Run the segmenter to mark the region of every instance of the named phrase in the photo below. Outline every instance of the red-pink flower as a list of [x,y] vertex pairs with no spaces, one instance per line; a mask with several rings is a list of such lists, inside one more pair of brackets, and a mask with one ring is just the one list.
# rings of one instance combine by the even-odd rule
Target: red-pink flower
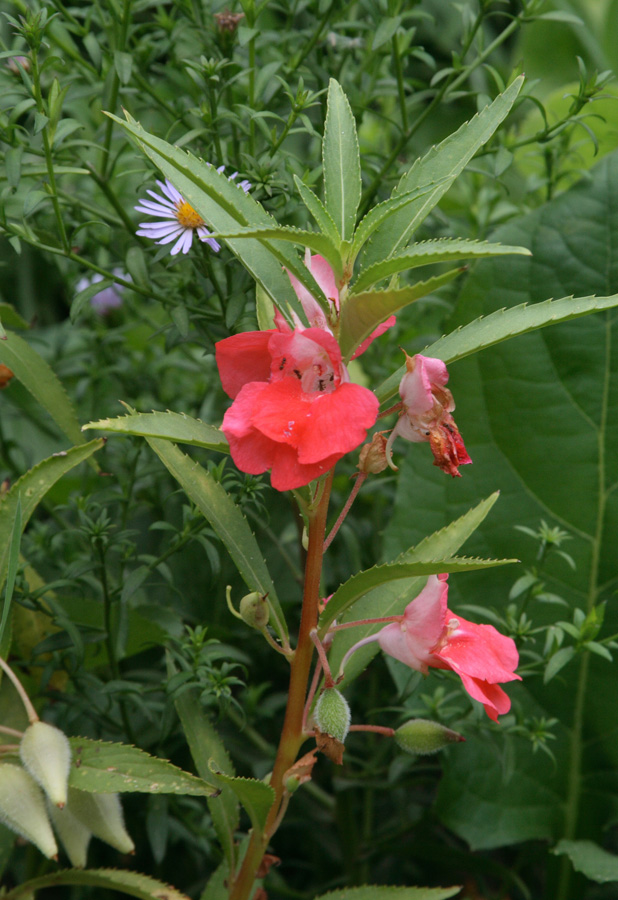
[[434,456],[434,465],[455,477],[461,476],[457,466],[472,462],[465,448],[462,438],[451,414],[456,407],[451,392],[445,386],[449,378],[446,366],[443,361],[418,354],[411,358],[406,352],[406,373],[401,380],[399,390],[402,401],[402,410],[398,421],[390,435],[386,450],[389,460],[393,441],[399,435],[412,442],[429,442]]
[[350,382],[337,342],[329,332],[320,328],[290,329],[280,317],[277,329],[238,334],[216,344],[216,358],[224,390],[235,400],[223,418],[222,429],[229,442],[232,458],[240,469],[251,474],[260,474],[271,468],[271,484],[278,490],[293,489],[306,484],[328,471],[341,457],[361,444],[377,418],[378,400],[370,390]]
[[513,640],[501,634],[492,625],[479,625],[468,621],[450,611],[447,606],[448,575],[430,576],[424,589],[406,608],[399,620],[388,625],[378,633],[377,640],[382,650],[414,669],[426,675],[429,667],[453,670],[459,675],[468,694],[482,703],[489,717],[497,722],[497,715],[509,712],[511,701],[498,683],[522,679],[514,671],[519,661],[518,652]]

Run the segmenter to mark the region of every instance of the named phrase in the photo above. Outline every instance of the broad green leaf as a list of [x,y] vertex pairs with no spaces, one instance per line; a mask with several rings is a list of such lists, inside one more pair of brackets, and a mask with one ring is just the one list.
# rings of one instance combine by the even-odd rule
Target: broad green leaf
[[285,622],[271,578],[256,540],[245,518],[225,490],[206,470],[186,456],[175,445],[159,439],[147,438],[149,444],[209,522],[228,550],[241,576],[251,591],[258,591],[262,594],[267,594],[270,613],[270,623],[281,637],[287,633]]
[[[558,323],[565,322],[595,313],[610,310],[618,306],[618,293],[608,296],[568,297],[531,304],[524,303],[509,309],[500,309],[456,329],[422,351],[424,355],[441,359],[447,363],[452,363],[499,343]],[[382,403],[395,394],[405,370],[404,364],[375,391]]]
[[249,816],[253,830],[262,833],[269,812],[275,799],[275,791],[271,786],[260,780],[231,776],[219,771],[213,760],[210,765],[210,771],[217,781],[231,789],[236,795]]
[[190,900],[187,896],[169,885],[149,876],[125,869],[99,869],[87,870],[71,869],[51,873],[29,880],[10,890],[4,896],[4,900],[31,900],[37,891],[48,887],[73,886],[99,887],[143,900]]
[[586,840],[560,840],[552,852],[557,855],[567,855],[571,861],[574,869],[582,873],[589,879],[598,883],[613,882],[618,882],[618,856],[603,849],[596,843]]
[[[340,344],[344,359],[349,358],[362,342],[366,338],[383,322],[391,315],[416,300],[427,295],[453,280],[462,273],[463,269],[457,268],[412,285],[397,289],[389,289],[363,292],[349,296],[342,308],[340,318]],[[402,377],[400,374],[397,386]]]
[[[175,705],[196,769],[203,779],[212,778],[208,763],[212,760],[218,771],[230,775],[234,775],[233,764],[225,747],[206,712],[200,705],[195,692],[184,692],[175,699]],[[239,807],[234,793],[229,786],[224,785],[219,795],[208,800],[208,805],[216,832],[224,852],[228,867],[233,867],[235,856],[235,834],[239,826]]]
[[[248,226],[269,226],[277,224],[258,202],[232,181],[207,163],[147,132],[127,114],[128,122],[108,114],[134,138],[142,150],[173,184],[183,197],[208,224],[213,231],[224,232]],[[288,305],[306,322],[305,315],[288,278],[281,266],[287,267],[316,298],[322,298],[321,291],[296,252],[284,244],[263,242],[252,239],[229,239],[228,245],[254,278],[267,292],[285,316],[289,316]]]
[[21,315],[17,312],[11,304],[4,302],[0,302],[0,321],[5,325],[11,328],[27,329],[29,325],[27,321],[23,319]]
[[286,241],[308,248],[314,253],[322,256],[327,259],[334,271],[337,278],[341,278],[343,270],[343,264],[339,248],[339,242],[335,243],[327,235],[290,226],[270,225],[272,226],[253,226],[225,233],[212,233],[216,239],[248,239]]
[[188,444],[224,453],[229,453],[229,444],[220,429],[184,414],[184,413],[167,412],[137,413],[115,418],[101,419],[83,426],[84,431],[93,429],[152,438],[159,438],[175,442]]
[[[485,519],[499,495],[495,493],[446,526],[421,540],[416,547],[409,548],[398,557],[396,563],[430,563],[440,559],[452,558]],[[354,609],[343,615],[340,620],[344,622],[402,614],[406,606],[423,588],[427,579],[425,575],[421,577],[413,576],[389,583],[373,589],[355,603]],[[383,626],[378,624],[357,627],[336,633],[329,657],[332,669],[336,672],[345,653],[357,641],[372,634]],[[370,644],[353,655],[347,664],[344,684],[348,683],[363,670],[379,649],[378,644]],[[333,597],[326,608],[330,616],[329,607]]]
[[322,148],[325,198],[325,206],[343,240],[352,239],[361,195],[361,181],[360,158],[355,119],[344,91],[336,80],[330,78],[327,101],[327,110]]
[[[515,559],[473,559],[455,557],[447,559],[428,561],[402,562],[375,566],[353,576],[339,588],[331,597],[324,612],[320,618],[319,626],[322,637],[335,619],[338,619],[365,595],[376,588],[418,576],[427,577],[434,574],[471,571],[519,562]],[[376,616],[383,615],[376,612]]]
[[339,246],[341,239],[336,226],[332,218],[325,208],[320,200],[312,190],[299,179],[297,175],[294,175],[294,181],[302,200],[310,213],[313,217],[321,232],[329,238],[335,247]]
[[523,76],[520,76],[500,95],[490,104],[437,146],[432,148],[423,158],[417,160],[395,189],[394,195],[412,190],[430,182],[437,182],[435,190],[418,200],[413,207],[401,211],[376,232],[366,251],[365,264],[370,265],[397,253],[409,242],[418,227],[441,198],[474,155],[491,137],[509,112],[518,95],[523,83]]
[[354,261],[363,246],[373,233],[397,212],[404,210],[407,206],[434,191],[436,187],[436,183],[432,181],[409,191],[395,194],[385,201],[375,206],[364,216],[355,232],[350,253],[350,259]]
[[16,377],[50,415],[57,425],[74,444],[83,444],[85,440],[73,407],[61,383],[47,362],[21,337],[13,333],[8,333],[6,340],[0,340],[0,361],[11,369]]
[[217,868],[209,877],[206,886],[200,896],[200,900],[228,900],[229,894],[229,866],[226,859],[221,862]]
[[[514,525],[536,530],[541,519],[568,532],[572,536],[565,548],[576,564],[575,571],[557,554],[551,554],[542,575],[548,590],[586,612],[608,599],[602,638],[618,632],[616,547],[618,543],[618,313],[611,299],[601,302],[598,314],[558,324],[496,345],[451,367],[449,384],[457,404],[454,415],[474,464],[467,467],[456,485],[431,466],[420,445],[395,444],[400,471],[394,510],[384,535],[390,556],[407,548],[429,529],[442,527],[469,497],[500,487],[499,517],[481,525],[466,549],[470,555],[518,555],[526,565],[534,565],[538,544]],[[461,291],[454,326],[485,316],[484,322],[524,317],[520,304],[531,303],[528,313],[534,320],[537,310],[577,308],[581,301],[557,301],[552,308],[538,301],[567,294],[611,297],[618,292],[618,277],[614,249],[618,242],[618,212],[611,189],[618,178],[618,154],[607,155],[587,179],[544,206],[501,227],[490,239],[530,246],[534,256],[480,261]],[[618,693],[618,668],[591,653],[583,667],[579,659],[564,667],[547,686],[540,677],[528,679],[519,714],[558,719],[573,728],[573,697],[581,690],[586,714],[574,738],[586,750],[573,774],[570,760],[549,769],[541,783],[554,797],[539,793],[528,777],[521,780],[518,802],[547,822],[556,822],[555,797],[586,810],[577,837],[591,840],[607,824],[609,807],[618,803],[618,745],[613,736],[616,714],[607,699]],[[463,809],[471,809],[470,785],[476,783],[479,761],[469,756],[450,776],[455,753],[445,765],[446,780],[439,808],[443,821],[467,840]],[[515,577],[497,569],[452,580],[449,598],[456,613],[459,603],[480,602],[504,610]],[[523,817],[502,823],[505,842],[518,842],[531,836]],[[494,823],[490,814],[475,822],[477,845],[493,840]],[[500,773],[492,769],[486,776],[498,810],[504,793]],[[532,600],[526,611],[535,623],[548,621],[544,606]],[[573,735],[561,734],[548,745],[553,753],[567,752]],[[515,779],[520,771],[520,743],[513,742]],[[466,347],[450,345],[448,356],[466,353]],[[449,336],[434,349],[447,355]],[[561,837],[559,821],[545,836]],[[453,334],[453,342],[465,338],[465,328]],[[521,688],[507,687],[510,695],[519,697]],[[550,882],[546,893],[552,897],[557,887]],[[459,794],[448,793],[458,783]]]
[[27,472],[14,483],[0,504],[0,589],[3,585],[6,575],[12,536],[18,503],[21,505],[21,528],[22,532],[38,504],[49,490],[63,475],[88,458],[105,444],[103,439],[96,439],[86,444],[63,451],[48,458]]
[[152,793],[164,793],[212,797],[219,791],[217,786],[182,770],[166,760],[153,756],[134,746],[118,743],[111,743],[81,738],[70,738],[72,757],[69,779],[70,786],[82,790],[95,793],[135,792]]
[[414,244],[401,253],[374,264],[360,272],[353,285],[353,293],[358,293],[378,282],[397,273],[426,265],[451,261],[514,254],[531,255],[527,248],[509,246],[487,242],[450,239],[440,239],[421,242]]
[[353,887],[335,890],[319,896],[316,900],[447,900],[462,891],[460,886],[445,888],[404,887],[394,886],[366,885],[368,886]]

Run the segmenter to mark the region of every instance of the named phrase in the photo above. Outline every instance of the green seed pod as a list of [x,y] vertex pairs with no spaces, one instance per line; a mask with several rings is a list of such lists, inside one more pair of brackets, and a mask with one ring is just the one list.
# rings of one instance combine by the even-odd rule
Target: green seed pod
[[269,609],[266,596],[254,591],[241,599],[239,608],[241,617],[249,626],[260,630],[266,626],[269,620]]
[[98,838],[109,844],[122,853],[132,853],[136,847],[125,828],[121,804],[118,794],[106,793],[97,794],[69,788],[68,799],[68,808],[75,817]]
[[314,720],[320,732],[328,734],[340,742],[344,742],[349,730],[351,719],[351,715],[348,703],[340,692],[333,688],[329,688],[324,690],[317,702],[314,712]]
[[51,820],[73,867],[78,868],[85,868],[87,863],[87,852],[92,833],[89,828],[78,819],[72,812],[69,806],[61,809],[49,803],[48,806]]
[[65,734],[57,728],[41,721],[36,721],[26,729],[20,743],[20,757],[25,768],[43,789],[51,802],[58,807],[63,807],[67,801],[67,792],[71,753],[69,742]]
[[402,750],[412,754],[426,755],[435,753],[452,743],[466,740],[460,734],[433,721],[422,719],[413,719],[403,725],[395,731],[395,741]]
[[43,793],[33,778],[21,767],[8,763],[0,764],[0,822],[35,845],[47,858],[57,858],[58,850],[46,809]]

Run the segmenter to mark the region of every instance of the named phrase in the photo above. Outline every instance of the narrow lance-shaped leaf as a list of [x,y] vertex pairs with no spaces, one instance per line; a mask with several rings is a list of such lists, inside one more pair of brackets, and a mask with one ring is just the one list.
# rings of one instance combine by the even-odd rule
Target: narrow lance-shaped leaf
[[22,533],[34,510],[50,488],[65,474],[89,457],[104,445],[104,439],[100,438],[54,455],[43,461],[23,475],[11,488],[3,498],[0,508],[0,589],[4,583],[6,575],[12,536],[18,503],[21,507],[21,529]]
[[487,242],[450,239],[441,239],[417,243],[408,248],[402,253],[379,262],[361,271],[353,284],[352,292],[357,293],[384,279],[400,272],[426,265],[459,260],[513,254],[530,255],[530,251],[524,247],[517,247]]
[[47,887],[72,886],[98,887],[114,891],[142,900],[190,900],[187,896],[171,886],[151,877],[126,869],[99,869],[89,870],[71,869],[51,873],[29,880],[10,890],[5,896],[4,900],[32,900],[36,892]]
[[[485,317],[481,317],[443,337],[422,351],[424,355],[441,359],[446,363],[450,363],[509,339],[555,324],[613,308],[618,306],[618,294],[605,297],[567,297],[556,300],[549,300],[534,304],[524,304],[508,309],[498,310]],[[397,392],[399,383],[405,371],[403,365],[375,391],[381,402],[385,402]]]
[[163,440],[147,438],[149,444],[209,522],[225,545],[241,576],[251,591],[256,591],[267,596],[270,612],[270,622],[280,637],[287,633],[285,622],[273,583],[254,535],[242,513],[222,486],[196,462],[188,458],[174,445]]
[[328,236],[335,247],[339,246],[341,239],[336,226],[332,218],[319,199],[314,192],[299,179],[297,175],[294,175],[294,181],[302,200],[314,219],[320,230],[323,234]]
[[395,189],[394,195],[411,190],[432,181],[437,182],[435,190],[418,200],[413,207],[401,211],[376,232],[366,251],[365,262],[367,266],[398,252],[409,242],[416,229],[438,202],[477,151],[489,140],[511,109],[521,89],[524,79],[521,75],[501,94],[494,101],[437,146],[432,148],[422,159],[417,160]]
[[398,289],[389,289],[378,291],[369,291],[349,296],[342,308],[340,319],[340,344],[344,358],[348,358],[364,339],[370,335],[377,326],[383,322],[392,314],[405,307],[412,302],[428,294],[453,280],[465,270],[458,268],[406,287]]
[[271,786],[259,780],[247,778],[229,776],[218,770],[214,761],[210,766],[211,773],[222,784],[231,788],[248,814],[253,828],[258,833],[262,832],[269,812],[275,799],[275,791]]
[[453,897],[461,891],[461,886],[442,888],[407,887],[372,885],[335,890],[314,899],[317,900],[446,900]]
[[11,369],[17,378],[49,414],[72,443],[82,445],[85,441],[74,408],[60,381],[46,361],[21,337],[13,333],[7,333],[6,339],[0,341],[0,361]]
[[326,208],[336,225],[340,235],[345,240],[350,240],[353,234],[361,193],[361,181],[360,158],[355,119],[346,96],[338,82],[331,78],[329,85],[327,103],[327,111],[322,148],[325,197]]
[[97,430],[153,438],[159,438],[175,442],[197,446],[224,453],[229,453],[229,446],[224,434],[216,427],[182,413],[177,413],[169,412],[138,413],[112,418],[103,419],[88,423],[82,430]]
[[[223,174],[203,161],[147,132],[127,114],[128,122],[107,114],[133,136],[142,150],[174,185],[184,198],[209,225],[213,231],[224,232],[241,227],[277,224],[258,202]],[[317,284],[294,250],[284,245],[266,244],[253,239],[239,240],[229,239],[228,245],[254,278],[264,287],[285,316],[289,318],[288,304],[304,322],[307,318],[287,276],[281,269],[282,265],[289,269],[317,299],[326,302]]]

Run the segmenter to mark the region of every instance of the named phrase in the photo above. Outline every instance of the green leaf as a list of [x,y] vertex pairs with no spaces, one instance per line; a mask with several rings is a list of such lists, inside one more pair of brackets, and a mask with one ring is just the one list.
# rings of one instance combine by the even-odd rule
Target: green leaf
[[374,51],[387,42],[390,41],[403,21],[401,15],[386,17],[380,17],[380,22],[373,36],[371,44],[372,50]]
[[72,757],[69,779],[70,786],[80,790],[96,793],[134,792],[175,794],[213,797],[218,791],[218,787],[175,766],[168,761],[151,755],[134,746],[118,743],[111,743],[81,738],[70,738]]
[[330,78],[327,100],[327,110],[322,148],[323,162],[323,171],[326,209],[333,220],[342,239],[347,240],[352,239],[361,195],[361,177],[359,148],[354,117],[346,96],[342,88],[336,80]]
[[[127,114],[127,123],[109,113],[108,115],[132,135],[141,149],[173,184],[183,197],[209,225],[212,231],[225,232],[249,226],[269,226],[277,224],[261,205],[240,187],[203,161],[147,132]],[[260,283],[285,316],[289,317],[287,306],[291,307],[304,322],[307,318],[287,276],[281,269],[282,264],[317,298],[322,295],[319,287],[295,251],[285,245],[252,239],[230,239],[227,244],[256,281]]]
[[546,684],[566,665],[574,658],[576,652],[574,647],[563,647],[556,652],[550,659],[546,667],[544,674],[544,683]]
[[236,795],[249,816],[253,830],[259,833],[263,831],[266,819],[275,799],[275,791],[271,786],[260,780],[230,776],[218,770],[214,760],[210,765],[210,771],[221,784],[229,787]]
[[21,165],[23,150],[21,145],[16,147],[10,147],[6,150],[5,157],[5,168],[6,176],[9,187],[16,188],[19,183],[21,175]]
[[[618,293],[610,296],[565,297],[558,300],[549,300],[529,305],[525,303],[509,309],[500,309],[456,329],[422,351],[424,355],[441,359],[447,363],[451,363],[510,339],[553,325],[615,308],[618,304]],[[385,402],[396,393],[400,381],[406,370],[403,365],[375,391],[381,402]]]
[[267,594],[270,613],[270,623],[281,637],[287,633],[285,622],[271,578],[256,540],[246,520],[223,487],[197,463],[191,460],[172,444],[159,439],[147,438],[149,444],[209,522],[228,550],[241,576],[251,591]]
[[21,504],[21,529],[22,533],[36,507],[48,491],[61,477],[103,446],[104,439],[97,439],[54,455],[41,462],[18,479],[3,498],[0,507],[0,588],[2,587],[6,576],[12,537],[18,504]]
[[[454,556],[466,540],[471,537],[486,517],[496,501],[498,494],[494,493],[462,516],[437,532],[424,538],[418,545],[407,550],[398,557],[396,563],[429,563]],[[354,610],[344,614],[341,620],[345,622],[362,619],[402,614],[408,602],[420,593],[426,582],[428,576],[418,577],[412,576],[374,588],[354,604]],[[357,641],[372,634],[383,626],[379,624],[356,627],[336,633],[329,657],[332,669],[336,672],[345,653]],[[355,653],[347,663],[344,683],[348,683],[363,670],[379,649],[378,644],[371,644]],[[329,606],[334,597],[329,602],[326,611],[330,614]]]
[[47,362],[25,341],[18,335],[10,333],[5,340],[0,340],[0,362],[6,365],[14,372],[15,376],[51,416],[58,426],[73,444],[83,444],[85,440],[73,407],[61,383]]
[[229,444],[220,429],[184,414],[184,413],[167,412],[137,413],[115,418],[98,420],[83,426],[83,431],[93,429],[124,434],[128,434],[150,438],[160,438],[165,440],[197,446],[224,453],[229,453]]
[[130,82],[131,78],[133,61],[131,54],[119,51],[114,51],[114,63],[115,69],[121,84],[126,85]]
[[353,887],[335,890],[319,896],[315,900],[447,900],[462,891],[460,886],[445,888],[404,887],[394,886],[367,885],[368,886]]
[[519,562],[515,559],[474,559],[454,557],[448,559],[406,562],[378,565],[353,576],[332,595],[324,612],[320,618],[319,625],[322,638],[335,619],[339,619],[361,598],[374,589],[386,584],[403,580],[409,581],[413,577],[420,576],[427,577],[433,574],[470,571]]
[[[342,308],[340,318],[340,344],[344,359],[349,358],[362,342],[366,338],[383,322],[392,314],[418,299],[427,295],[453,280],[462,273],[463,269],[458,268],[402,288],[363,292],[349,296]],[[389,383],[395,377],[391,376]],[[402,376],[400,375],[397,387]]]
[[[186,691],[175,698],[175,705],[196,769],[203,779],[212,777],[208,761],[212,760],[218,771],[230,775],[234,775],[233,763],[211,720],[199,703],[197,692]],[[219,795],[207,801],[217,835],[223,849],[229,869],[234,868],[235,852],[235,834],[239,826],[239,807],[234,793],[229,785],[224,785]]]
[[388,258],[362,270],[353,284],[353,293],[358,293],[376,283],[397,273],[421,266],[438,263],[466,259],[515,254],[530,255],[530,251],[523,247],[515,247],[487,242],[450,239],[440,239],[416,243],[400,254]]
[[524,79],[521,75],[501,94],[494,101],[437,146],[432,148],[422,159],[417,160],[395,189],[394,195],[412,190],[433,181],[437,183],[434,190],[417,201],[413,207],[401,211],[376,232],[367,250],[365,260],[366,266],[379,261],[398,252],[409,242],[414,232],[441,198],[477,151],[488,141],[509,112],[521,89]]
[[341,239],[336,226],[332,218],[325,208],[316,194],[294,174],[294,181],[298,190],[302,200],[313,217],[321,232],[329,238],[335,247],[339,246]]
[[11,304],[4,302],[0,302],[0,319],[4,324],[11,328],[27,329],[30,327],[28,322],[18,313]]
[[99,869],[87,870],[71,869],[51,873],[29,880],[10,890],[4,895],[4,900],[31,900],[37,890],[57,886],[79,886],[98,887],[119,892],[143,900],[190,900],[187,896],[169,885],[151,877],[126,869]]
[[562,839],[551,852],[557,855],[567,855],[576,871],[583,873],[587,878],[598,883],[614,882],[618,881],[618,856],[608,852],[592,841],[584,840],[566,840]]
[[296,227],[272,225],[270,226],[250,227],[226,233],[213,233],[213,238],[225,240],[237,238],[241,239],[254,238],[260,240],[266,239],[290,242],[308,248],[315,253],[326,258],[335,272],[337,278],[341,277],[343,270],[343,263],[338,247],[340,242],[334,243],[326,234],[304,230]]
[[7,659],[10,648],[11,639],[8,632],[5,640],[5,631],[11,607],[13,591],[19,562],[19,553],[22,531],[21,499],[18,494],[15,506],[14,519],[7,558],[6,575],[6,588],[0,623],[0,656]]
[[113,279],[103,279],[90,284],[75,295],[71,303],[70,314],[72,324],[79,318],[85,307],[87,307],[92,297],[114,285]]

